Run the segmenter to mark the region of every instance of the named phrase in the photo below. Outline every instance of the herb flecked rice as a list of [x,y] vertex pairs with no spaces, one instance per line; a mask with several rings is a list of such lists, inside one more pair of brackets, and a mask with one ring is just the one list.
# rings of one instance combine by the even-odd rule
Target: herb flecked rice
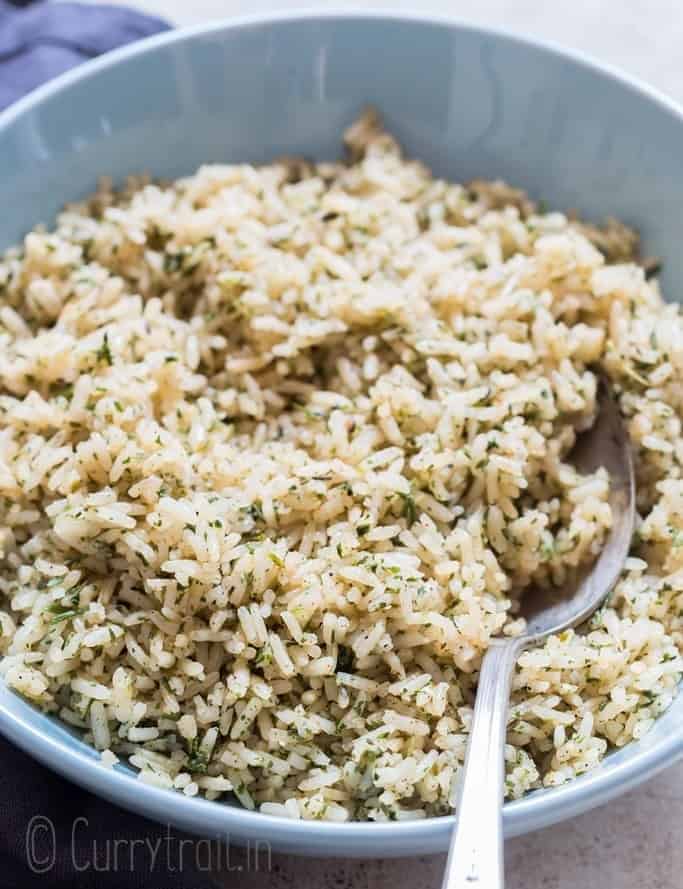
[[532,788],[560,784],[596,765],[608,750],[642,736],[673,699],[682,670],[683,550],[683,321],[639,264],[635,234],[613,220],[602,230],[536,207],[524,194],[499,183],[449,184],[409,160],[369,112],[347,132],[348,163],[208,166],[170,185],[134,180],[120,193],[105,184],[93,198],[60,214],[55,231],[36,230],[0,261],[0,672],[10,687],[85,732],[109,765],[126,758],[146,782],[212,798],[234,793],[244,806],[295,818],[388,820],[423,817],[449,811],[463,760],[480,660],[493,634],[521,631],[515,605],[530,582],[562,584],[598,552],[611,521],[605,471],[582,477],[564,460],[576,436],[595,419],[596,367],[611,378],[635,446],[640,519],[630,559],[607,605],[579,632],[568,631],[521,655],[515,679],[507,748],[507,795],[516,798]]

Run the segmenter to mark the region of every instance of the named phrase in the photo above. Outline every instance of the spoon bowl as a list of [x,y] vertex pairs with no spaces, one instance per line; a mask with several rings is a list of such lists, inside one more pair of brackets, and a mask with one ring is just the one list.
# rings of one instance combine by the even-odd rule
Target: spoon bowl
[[612,515],[612,523],[600,553],[593,565],[577,576],[569,589],[559,591],[536,588],[523,594],[520,614],[527,620],[525,632],[520,636],[493,640],[482,661],[474,713],[456,811],[457,819],[447,861],[443,889],[502,889],[504,880],[503,861],[502,805],[505,773],[504,751],[511,680],[518,656],[524,648],[542,641],[548,636],[585,622],[602,604],[618,579],[629,551],[635,519],[635,480],[629,438],[614,395],[607,381],[599,377],[597,399],[598,413],[593,426],[578,438],[567,460],[581,473],[591,473],[603,466],[609,474],[610,483],[608,499]]
[[528,645],[540,641],[546,636],[580,624],[587,620],[602,603],[618,579],[630,546],[633,531],[635,512],[635,486],[631,452],[628,436],[615,399],[606,380],[600,378],[597,392],[598,412],[594,425],[579,436],[567,460],[582,474],[592,473],[603,466],[610,477],[609,503],[612,515],[612,524],[606,540],[595,563],[580,571],[573,581],[572,588],[559,589],[535,587],[525,592],[521,601],[520,616],[525,618],[527,625],[522,637]]

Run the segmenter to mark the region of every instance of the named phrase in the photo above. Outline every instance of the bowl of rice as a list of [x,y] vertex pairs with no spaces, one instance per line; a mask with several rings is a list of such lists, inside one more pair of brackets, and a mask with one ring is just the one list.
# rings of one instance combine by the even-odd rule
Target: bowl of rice
[[565,586],[596,557],[611,523],[608,473],[579,474],[566,459],[577,435],[595,420],[597,379],[609,377],[630,433],[637,474],[638,518],[631,553],[607,602],[587,624],[521,654],[515,675],[508,730],[505,829],[512,836],[579,813],[635,785],[683,754],[683,705],[676,696],[683,669],[683,321],[676,301],[683,260],[677,241],[683,186],[675,165],[683,146],[680,110],[623,76],[557,49],[447,21],[354,12],[253,18],[165,35],[105,56],[41,89],[0,116],[3,214],[0,233],[0,732],[39,760],[119,805],[198,833],[313,855],[387,856],[442,851],[448,843],[482,656],[495,635],[522,632],[519,603],[531,585]]

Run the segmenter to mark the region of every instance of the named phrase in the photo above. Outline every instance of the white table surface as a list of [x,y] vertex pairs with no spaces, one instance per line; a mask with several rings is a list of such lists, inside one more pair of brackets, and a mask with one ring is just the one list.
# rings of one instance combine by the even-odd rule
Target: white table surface
[[[179,25],[194,24],[249,13],[305,7],[323,9],[357,6],[380,9],[414,9],[456,15],[466,21],[501,26],[524,34],[546,38],[600,58],[648,82],[683,103],[683,0],[458,0],[412,0],[372,0],[354,4],[321,0],[298,3],[282,0],[129,0],[129,4],[166,17]],[[683,842],[679,839],[683,823],[683,762],[643,786],[606,806],[569,821],[506,844],[507,889],[683,889]],[[361,862],[300,859],[273,855],[271,873],[245,871],[224,875],[224,885],[244,889],[423,889],[439,889],[444,862],[441,856],[392,861]],[[240,861],[236,851],[233,865]]]

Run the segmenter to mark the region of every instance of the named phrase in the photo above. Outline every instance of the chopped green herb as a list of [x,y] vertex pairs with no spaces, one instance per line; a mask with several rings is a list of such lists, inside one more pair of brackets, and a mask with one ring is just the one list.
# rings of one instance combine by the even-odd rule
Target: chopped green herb
[[182,266],[184,256],[183,253],[177,253],[173,254],[165,253],[164,258],[163,266],[165,274],[171,274],[178,271]]
[[186,769],[192,774],[205,774],[208,768],[208,757],[201,749],[201,743],[199,737],[195,737],[190,743],[186,761]]
[[411,493],[405,494],[400,492],[400,495],[403,500],[403,512],[407,521],[408,527],[411,527],[417,519],[417,507]]
[[259,651],[254,661],[254,666],[261,668],[265,667],[271,664],[273,659],[272,651],[269,645],[265,645]]
[[108,339],[108,333],[105,332],[102,344],[96,354],[97,359],[99,362],[103,361],[110,366],[112,367],[113,361]]
[[254,521],[264,521],[264,516],[262,510],[262,505],[260,500],[256,500],[246,508],[246,511],[251,517]]
[[73,605],[66,605],[60,602],[54,602],[44,610],[51,615],[50,625],[53,626],[65,621],[70,620],[84,613],[88,609],[84,608],[73,607]]
[[73,384],[69,383],[65,383],[63,384],[54,384],[50,387],[51,393],[56,397],[62,397],[69,401],[73,398],[74,388]]

